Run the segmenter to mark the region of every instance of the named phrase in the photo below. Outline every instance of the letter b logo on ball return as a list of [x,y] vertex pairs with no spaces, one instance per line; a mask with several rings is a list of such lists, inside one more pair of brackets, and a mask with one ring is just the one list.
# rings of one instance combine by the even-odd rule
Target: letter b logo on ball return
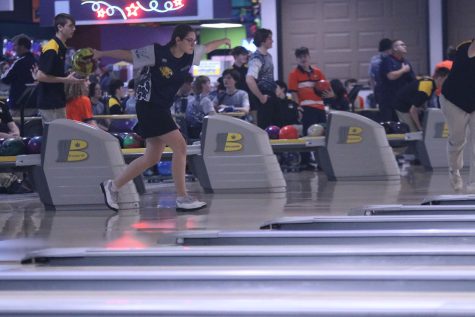
[[243,144],[240,142],[243,138],[242,134],[238,133],[219,133],[218,135],[217,133],[216,144],[217,142],[216,152],[230,152],[241,151],[243,148]]
[[361,143],[363,139],[362,136],[363,129],[359,127],[353,127],[355,126],[351,127],[341,127],[340,130],[340,134],[339,143],[342,144],[354,144]]
[[86,160],[88,158],[88,154],[86,151],[82,151],[88,147],[87,141],[76,139],[71,140],[60,140],[58,143],[58,157],[57,162],[77,162]]

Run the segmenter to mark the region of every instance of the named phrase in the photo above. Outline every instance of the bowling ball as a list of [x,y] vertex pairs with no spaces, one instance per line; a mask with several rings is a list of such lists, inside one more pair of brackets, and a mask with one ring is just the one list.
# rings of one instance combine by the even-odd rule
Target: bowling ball
[[138,135],[134,133],[129,133],[131,134],[126,135],[123,140],[123,148],[140,148],[142,145],[142,138],[138,136]]
[[389,127],[390,132],[388,133],[393,134],[397,134],[398,128],[398,122],[394,121],[388,121],[387,123]]
[[172,175],[172,162],[170,161],[160,161],[158,164],[158,170],[160,175],[164,176],[168,176]]
[[31,137],[23,137],[21,138],[23,143],[24,143],[25,147],[27,147],[29,140],[30,142]]
[[298,130],[292,125],[288,125],[283,127],[282,127],[279,132],[279,138],[282,139],[296,139],[299,137]]
[[269,139],[279,139],[279,135],[280,129],[278,126],[272,125],[273,126],[268,126],[265,130],[267,133],[269,137]]
[[26,153],[26,149],[24,144],[21,138],[7,138],[2,144],[0,147],[0,155],[3,156],[14,156],[24,154]]
[[315,85],[314,89],[316,94],[320,96],[321,96],[324,91],[332,90],[331,89],[331,85],[329,81],[323,79],[316,82]]
[[402,134],[409,133],[410,131],[410,126],[403,122],[396,122],[396,123],[393,128],[394,133],[398,134]]
[[301,161],[301,157],[300,153],[296,152],[283,152],[282,155],[282,164],[287,167],[296,167],[300,165]]
[[130,119],[112,119],[109,128],[109,132],[132,132],[135,124],[135,121]]
[[42,143],[42,136],[35,136],[30,139],[26,148],[27,155],[28,154],[39,154],[41,153]]
[[72,58],[72,68],[74,72],[82,78],[86,78],[86,77],[94,72],[96,68],[96,63],[93,57],[93,50],[90,48],[82,48],[75,52]]
[[116,133],[112,133],[112,134],[119,142],[121,148],[123,148],[123,141],[124,141],[122,136],[120,135],[122,134]]
[[390,122],[388,121],[386,122],[380,122],[380,124],[384,129],[386,134],[388,134],[392,133],[391,131]]
[[323,126],[319,124],[312,124],[307,130],[307,136],[317,137],[319,136],[323,136],[325,132]]

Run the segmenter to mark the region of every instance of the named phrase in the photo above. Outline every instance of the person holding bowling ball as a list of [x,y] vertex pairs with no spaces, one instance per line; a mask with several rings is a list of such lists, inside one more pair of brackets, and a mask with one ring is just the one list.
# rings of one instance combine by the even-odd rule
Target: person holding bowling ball
[[175,122],[172,117],[170,108],[173,104],[174,97],[188,75],[192,65],[198,65],[203,55],[212,51],[224,44],[230,47],[230,40],[226,38],[213,41],[203,45],[196,45],[196,32],[191,26],[184,24],[176,26],[169,42],[165,45],[155,44],[132,50],[94,51],[94,59],[109,57],[133,63],[134,68],[138,70],[140,74],[135,84],[137,102],[136,106],[138,122],[135,128],[136,132],[146,140],[146,147],[144,155],[130,163],[124,171],[114,179],[104,181],[101,185],[106,204],[109,208],[116,211],[119,209],[118,200],[119,189],[128,182],[159,161],[166,145],[170,146],[173,150],[172,167],[172,174],[177,193],[176,202],[177,210],[187,211],[200,209],[206,206],[205,202],[200,201],[188,195],[185,184],[186,152],[186,143]]

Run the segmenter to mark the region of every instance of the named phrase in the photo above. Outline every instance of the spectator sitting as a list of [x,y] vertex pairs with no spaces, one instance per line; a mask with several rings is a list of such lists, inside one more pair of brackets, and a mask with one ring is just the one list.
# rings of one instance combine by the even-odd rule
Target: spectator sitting
[[233,69],[228,69],[223,72],[223,83],[226,91],[220,93],[213,101],[215,109],[218,109],[218,112],[233,112],[238,111],[243,112],[247,115],[250,109],[249,97],[247,92],[236,88],[236,84],[239,82],[240,78],[239,72]]
[[[17,194],[27,193],[31,193],[32,189],[28,186],[13,173],[0,173],[0,193]],[[8,108],[5,103],[0,101],[0,138],[15,138],[19,137],[19,130],[17,126],[13,120]]]
[[332,98],[328,99],[329,103],[330,109],[334,110],[343,111],[349,111],[350,109],[349,105],[350,105],[346,89],[342,83],[339,79],[334,79],[330,81],[331,86],[335,96]]
[[114,79],[109,82],[108,92],[110,96],[107,102],[108,107],[110,115],[111,114],[124,114],[124,109],[121,103],[121,100],[124,96],[123,86],[123,82],[119,79]]
[[178,126],[183,136],[187,141],[188,135],[186,122],[185,118],[186,112],[188,105],[192,102],[194,98],[190,96],[192,89],[193,76],[188,73],[185,77],[185,81],[179,89],[176,95],[172,106],[171,111],[174,117],[174,119]]
[[438,68],[435,72],[433,79],[429,77],[419,79],[403,87],[396,96],[396,106],[395,106],[398,117],[400,121],[406,123],[410,128],[411,132],[420,131],[422,130],[422,125],[419,118],[422,109],[425,104],[431,97],[437,88],[441,88],[450,71],[448,68]]
[[362,87],[361,85],[358,85],[358,81],[354,78],[350,78],[345,81],[344,84],[347,94],[349,102],[352,107],[351,108],[353,112],[356,109],[364,109],[365,105],[363,97],[359,96],[358,94]]
[[[92,105],[92,109],[93,115],[108,115],[109,113],[108,109],[101,100],[102,91],[98,82],[94,82],[89,84],[89,97]],[[96,121],[98,127],[106,131],[107,131],[110,124],[110,120],[106,119],[100,119]]]
[[285,82],[278,80],[276,82],[277,87],[275,93],[276,97],[272,98],[271,102],[276,105],[279,110],[280,118],[276,125],[280,126],[280,127],[288,125],[299,124],[302,118],[303,109],[293,100],[288,98],[287,93],[288,88]]
[[73,120],[90,124],[97,127],[95,120],[93,118],[92,105],[90,100],[87,95],[88,91],[88,86],[87,81],[80,83],[68,83],[65,85],[66,101],[66,115],[67,119]]
[[202,127],[204,117],[209,114],[214,114],[215,112],[212,101],[208,97],[211,88],[210,85],[210,79],[206,76],[198,76],[195,80],[193,84],[194,98],[192,102],[188,104],[186,112],[186,120],[188,132],[188,137],[191,139],[199,139]]
[[136,114],[136,101],[135,92],[134,87],[135,89],[134,80],[135,79],[131,79],[128,83],[127,87],[128,89],[128,93],[127,91],[128,96],[127,100],[125,102],[125,113],[128,114]]

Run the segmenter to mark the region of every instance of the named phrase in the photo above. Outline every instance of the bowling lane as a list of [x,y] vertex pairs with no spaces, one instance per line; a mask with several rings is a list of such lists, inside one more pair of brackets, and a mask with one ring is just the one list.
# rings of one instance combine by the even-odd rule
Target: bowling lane
[[141,208],[136,210],[127,210],[116,214],[104,208],[90,211],[65,211],[57,212],[45,211],[36,194],[18,195],[0,195],[0,262],[17,261],[28,251],[50,247],[107,247],[112,249],[123,248],[145,248],[174,243],[174,235],[176,231],[197,230],[257,230],[263,223],[276,218],[288,216],[322,216],[345,215],[353,208],[370,204],[419,204],[427,196],[447,194],[451,193],[445,171],[426,172],[420,167],[409,167],[403,166],[403,176],[400,181],[374,181],[328,182],[323,172],[284,173],[287,183],[287,192],[270,194],[257,193],[253,194],[245,193],[205,194],[198,182],[189,182],[188,187],[192,194],[209,203],[209,207],[200,211],[187,213],[176,212],[174,205],[175,194],[172,182],[146,183],[148,192],[141,197]]

